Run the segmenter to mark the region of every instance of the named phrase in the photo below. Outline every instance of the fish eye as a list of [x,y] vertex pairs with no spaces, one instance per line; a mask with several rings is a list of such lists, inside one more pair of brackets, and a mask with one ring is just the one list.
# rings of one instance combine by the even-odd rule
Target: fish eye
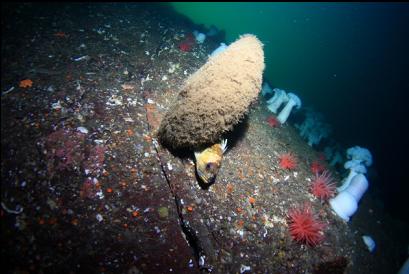
[[214,163],[207,163],[206,166],[206,170],[210,170],[212,168],[213,164]]

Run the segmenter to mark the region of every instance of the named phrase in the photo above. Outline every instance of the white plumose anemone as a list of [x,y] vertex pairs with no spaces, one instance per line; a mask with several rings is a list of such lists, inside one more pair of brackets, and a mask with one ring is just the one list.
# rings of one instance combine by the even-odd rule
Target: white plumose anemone
[[357,146],[347,149],[347,157],[352,160],[345,162],[344,167],[346,169],[350,169],[350,171],[342,186],[337,188],[338,192],[345,190],[349,185],[353,177],[358,174],[362,174],[367,172],[366,167],[372,166],[372,155],[368,149]]
[[346,221],[349,221],[349,218],[355,213],[358,208],[358,204],[363,195],[368,188],[368,182],[366,178],[363,174],[358,174],[352,178],[350,185],[343,191],[341,192],[334,198],[329,201],[331,207],[335,212],[339,216]]
[[289,93],[287,94],[288,98],[288,101],[286,105],[282,110],[279,115],[278,114],[277,120],[282,124],[286,122],[294,106],[295,107],[298,109],[301,107],[301,101],[298,96],[293,93]]
[[273,97],[271,98],[267,101],[268,107],[269,110],[274,113],[277,113],[278,108],[284,103],[288,101],[289,98],[288,97],[285,91],[281,89],[276,88],[272,90],[275,92]]

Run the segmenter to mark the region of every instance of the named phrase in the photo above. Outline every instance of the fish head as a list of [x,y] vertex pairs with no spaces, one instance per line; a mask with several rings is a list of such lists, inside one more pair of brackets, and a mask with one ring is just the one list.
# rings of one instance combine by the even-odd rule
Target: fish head
[[215,162],[206,162],[208,163],[204,163],[201,165],[196,165],[196,170],[199,177],[204,183],[209,184],[213,184],[215,181],[217,175],[220,168],[220,164]]
[[214,183],[217,175],[221,166],[222,157],[223,155],[223,151],[220,145],[217,144],[207,148],[200,152],[195,152],[196,164],[196,171],[199,178],[206,184],[210,184]]

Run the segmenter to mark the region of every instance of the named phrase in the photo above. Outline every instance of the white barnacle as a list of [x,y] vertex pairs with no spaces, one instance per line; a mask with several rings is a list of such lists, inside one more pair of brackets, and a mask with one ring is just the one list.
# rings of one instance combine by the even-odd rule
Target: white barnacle
[[101,214],[98,214],[97,213],[96,218],[100,223],[103,219],[103,218]]
[[201,257],[200,255],[199,262],[199,266],[204,266],[205,262],[205,257],[203,254]]
[[240,271],[241,274],[247,271],[250,271],[251,269],[251,267],[250,266],[242,265],[241,264]]

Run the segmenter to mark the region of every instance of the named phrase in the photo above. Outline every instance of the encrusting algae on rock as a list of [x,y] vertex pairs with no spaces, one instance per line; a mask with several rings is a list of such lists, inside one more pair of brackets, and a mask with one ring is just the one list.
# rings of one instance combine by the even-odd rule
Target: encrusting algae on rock
[[[223,134],[231,130],[244,116],[248,112],[250,104],[256,100],[261,88],[263,71],[265,67],[263,45],[254,35],[248,34],[242,36],[219,54],[210,58],[202,67],[187,79],[178,96],[178,100],[165,115],[158,130],[159,141],[164,145],[172,149],[178,149],[187,148],[195,150],[195,155],[198,165],[196,166],[199,177],[206,183],[213,183],[219,169],[222,156],[224,149],[220,143]],[[217,149],[213,149],[213,145],[218,145]]]

